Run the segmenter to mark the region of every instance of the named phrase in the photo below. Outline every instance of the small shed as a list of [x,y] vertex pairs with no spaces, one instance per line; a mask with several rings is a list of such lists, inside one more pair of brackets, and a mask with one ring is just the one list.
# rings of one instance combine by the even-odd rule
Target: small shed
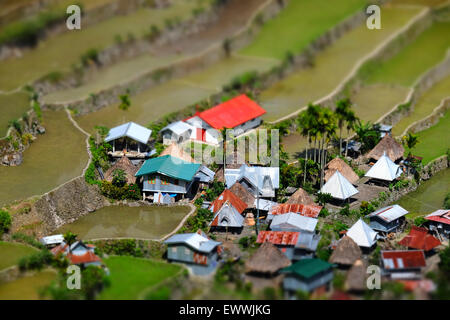
[[441,210],[437,210],[430,214],[425,217],[426,220],[431,231],[437,232],[438,234],[447,238],[447,239],[450,238],[450,210],[439,209]]
[[123,155],[141,157],[148,155],[150,149],[148,144],[151,136],[152,131],[144,127],[133,122],[129,122],[113,128],[112,127],[104,141],[112,144],[112,156],[122,157]]
[[423,250],[393,250],[391,251],[381,251],[381,259],[383,271],[383,274],[390,277],[392,279],[416,279],[421,277],[421,271],[426,265],[425,255]]
[[57,234],[59,235],[55,235],[44,237],[42,237],[39,241],[48,248],[52,248],[64,242],[64,236],[61,234]]
[[359,177],[353,170],[345,161],[338,157],[337,157],[333,159],[326,165],[325,176],[324,178],[326,182],[327,181],[333,176],[336,171],[339,171],[351,184],[355,184],[359,179]]
[[296,203],[291,204],[286,203],[282,204],[278,204],[272,207],[269,212],[268,218],[272,219],[274,216],[282,214],[291,213],[295,213],[305,217],[316,218],[318,217],[321,210],[322,210],[322,206],[316,205],[307,205]]
[[409,212],[397,204],[393,204],[395,205],[388,206],[380,209],[368,215],[370,222],[370,227],[375,230],[380,232],[389,233],[395,231],[401,224],[405,220],[404,216]]
[[304,189],[300,188],[298,188],[298,189],[286,202],[286,204],[299,204],[310,205],[314,205],[314,202],[310,196]]
[[117,170],[123,170],[125,174],[126,180],[128,184],[132,184],[136,183],[136,178],[135,176],[138,170],[138,167],[134,165],[133,164],[129,159],[128,157],[124,156],[121,158],[112,166],[106,171],[104,177],[106,181],[112,182],[112,181],[114,177],[114,172]]
[[96,266],[101,267],[103,263],[101,259],[95,254],[95,246],[90,244],[86,244],[81,241],[77,241],[70,246],[64,242],[50,250],[54,256],[59,256],[61,255],[67,257],[70,263],[76,265],[80,265],[84,267],[91,266]]
[[378,160],[386,153],[390,160],[394,162],[400,159],[404,156],[405,151],[403,146],[395,140],[392,136],[387,134],[380,141],[367,155],[367,158],[370,159]]
[[176,121],[163,128],[160,132],[162,136],[164,144],[177,143],[182,143],[189,140],[191,136],[192,132],[196,130],[196,128],[189,124],[183,121]]
[[239,233],[242,231],[244,224],[244,218],[234,206],[228,201],[226,201],[217,212],[213,219],[209,225],[214,230],[226,231],[226,232],[230,231],[234,233]]
[[275,197],[276,191],[279,187],[279,167],[250,167],[245,164],[238,169],[230,169],[226,168],[224,175],[227,188],[231,188],[235,182],[239,182],[251,193],[256,197],[259,192],[259,197],[267,198],[271,198]]
[[329,260],[332,263],[342,266],[347,267],[353,265],[357,260],[361,258],[362,252],[360,248],[356,242],[351,238],[345,235],[338,243]]
[[314,232],[317,224],[318,223],[318,219],[302,216],[296,213],[288,213],[274,216],[270,225],[271,230],[276,231],[301,231]]

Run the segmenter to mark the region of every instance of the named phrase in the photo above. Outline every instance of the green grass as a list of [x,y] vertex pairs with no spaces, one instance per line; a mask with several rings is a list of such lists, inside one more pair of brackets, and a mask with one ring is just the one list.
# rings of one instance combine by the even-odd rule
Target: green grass
[[9,121],[17,119],[21,117],[26,112],[30,109],[30,105],[29,101],[28,94],[21,92],[16,93],[6,94],[0,94],[0,137],[4,137],[6,135],[9,125],[8,126]]
[[394,127],[392,133],[397,136],[403,134],[407,127],[413,123],[420,120],[425,118],[431,114],[436,107],[438,107],[443,99],[450,96],[450,75],[445,78],[437,83],[423,94],[423,95],[419,97],[410,114],[402,119]]
[[445,154],[450,147],[449,133],[450,123],[450,111],[447,111],[437,124],[425,130],[418,133],[419,137],[419,142],[413,150],[412,148],[412,154],[423,157],[423,163],[427,164],[431,161]]
[[377,62],[369,63],[361,69],[361,74],[369,73],[367,80],[368,83],[385,83],[410,86],[416,81],[419,76],[438,63],[443,60],[447,52],[450,48],[450,22],[442,23],[434,23],[434,24],[420,35],[417,39],[406,47],[393,57],[383,62]]
[[320,0],[294,0],[289,2],[286,8],[275,18],[267,22],[263,27],[260,33],[252,44],[242,50],[242,54],[253,56],[271,57],[281,59],[285,58],[288,51],[295,54],[300,52],[314,40],[338,23],[358,10],[363,8],[367,1],[363,0],[342,0],[338,1]]
[[25,276],[11,282],[0,284],[0,300],[39,300],[39,289],[48,285],[54,280],[55,280],[57,275],[56,272],[50,270],[46,270],[29,276]]
[[29,246],[24,245],[16,243],[4,242],[0,242],[0,270],[2,270],[10,267],[16,265],[21,258],[36,252],[36,249]]
[[131,300],[140,299],[142,294],[147,290],[168,278],[175,276],[181,270],[180,266],[163,262],[124,256],[114,256],[104,259],[104,261],[110,271],[111,286],[101,292],[99,299],[104,300]]

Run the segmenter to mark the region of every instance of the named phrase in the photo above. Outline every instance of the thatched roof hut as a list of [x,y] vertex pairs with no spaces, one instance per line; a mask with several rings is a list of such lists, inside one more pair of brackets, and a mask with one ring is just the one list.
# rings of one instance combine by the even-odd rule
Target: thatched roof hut
[[286,203],[289,204],[299,204],[312,205],[315,203],[314,202],[307,192],[304,189],[300,188],[290,197],[289,198]]
[[245,268],[247,273],[252,273],[275,274],[281,269],[290,266],[291,264],[290,260],[275,246],[269,242],[264,242],[261,246],[249,260],[245,264]]
[[385,135],[381,140],[367,155],[367,159],[372,159],[379,160],[383,155],[386,151],[386,155],[394,162],[399,159],[403,157],[405,151],[403,146],[399,143],[390,135]]
[[361,292],[367,289],[366,282],[366,275],[367,265],[363,260],[359,259],[355,261],[355,262],[347,274],[345,285],[345,289],[348,291],[353,291]]
[[195,161],[191,156],[175,143],[173,143],[165,149],[159,156],[160,157],[167,155],[171,155],[172,156],[183,160],[188,162],[192,162],[194,163]]
[[244,187],[238,182],[237,182],[233,184],[233,185],[229,190],[233,193],[240,199],[247,204],[247,208],[254,208],[255,206],[255,197]]
[[327,180],[337,171],[339,171],[350,183],[354,184],[359,178],[359,177],[353,170],[345,161],[338,157],[336,157],[329,162],[326,167],[325,174],[325,181],[329,181]]
[[139,168],[132,164],[132,162],[125,156],[124,156],[120,159],[112,166],[105,172],[104,176],[106,181],[112,182],[115,169],[116,170],[122,170],[125,172],[127,183],[131,184],[132,183],[136,183],[136,179],[135,175],[137,172]]
[[347,265],[349,266],[354,264],[356,260],[360,259],[362,255],[361,250],[356,242],[351,238],[346,236],[340,240],[332,254],[329,260],[329,262],[341,265]]

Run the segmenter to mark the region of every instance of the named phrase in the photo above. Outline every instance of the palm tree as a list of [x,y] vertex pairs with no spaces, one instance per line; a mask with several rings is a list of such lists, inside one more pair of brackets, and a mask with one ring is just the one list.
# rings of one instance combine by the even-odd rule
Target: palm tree
[[69,253],[71,253],[71,245],[77,241],[77,235],[69,231],[67,231],[64,235],[64,241],[68,244],[69,248]]
[[319,159],[321,170],[321,174],[320,187],[324,186],[323,185],[324,168],[326,163],[326,152],[329,143],[331,139],[335,135],[337,127],[336,121],[336,117],[333,111],[325,107],[320,107],[320,111],[319,116],[317,119],[318,125],[317,129],[320,137],[320,146],[319,144],[320,151],[320,155]]
[[[347,135],[349,138],[350,134],[350,131],[355,129],[355,127],[359,119],[352,110],[349,110],[346,115],[346,119],[347,127],[346,126],[347,131]],[[345,157],[347,157],[348,149],[348,142],[350,141],[347,141],[345,151]]]
[[419,141],[418,137],[420,137],[416,134],[410,133],[409,132],[407,136],[403,136],[402,141],[404,146],[408,148],[409,152],[416,146]]
[[372,149],[378,142],[380,135],[380,133],[374,129],[373,125],[368,120],[367,122],[361,121],[358,120],[357,124],[354,129],[359,141],[360,141],[362,145],[362,149],[361,152],[363,153],[368,150]]
[[344,125],[344,124],[347,120],[348,114],[351,110],[351,102],[349,98],[345,98],[347,99],[342,99],[338,101],[337,100],[335,113],[338,121],[339,133],[339,155],[342,155],[342,132]]

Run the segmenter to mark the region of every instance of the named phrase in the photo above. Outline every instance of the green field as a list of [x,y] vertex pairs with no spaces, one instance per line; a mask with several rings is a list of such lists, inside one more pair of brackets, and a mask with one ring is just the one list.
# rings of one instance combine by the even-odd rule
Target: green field
[[0,94],[0,137],[4,137],[6,135],[9,125],[8,126],[9,121],[17,119],[21,117],[26,112],[30,109],[30,105],[29,101],[28,94],[21,92],[16,93],[6,94]]
[[357,11],[362,10],[367,1],[365,0],[342,0],[338,1],[320,0],[294,0],[289,2],[286,8],[275,18],[269,21],[265,24],[253,43],[240,52],[245,55],[267,57],[282,59],[286,57],[287,52],[297,54],[307,47],[311,42],[319,37],[332,27]]
[[155,25],[163,30],[166,19],[173,19],[177,17],[181,19],[186,19],[190,17],[193,9],[210,0],[175,0],[172,6],[163,10],[147,8],[142,8],[126,16],[117,16],[82,29],[64,33],[42,41],[35,50],[28,51],[20,58],[5,60],[0,65],[0,89],[5,91],[14,89],[55,71],[62,72],[70,70],[71,66],[79,61],[81,56],[88,50],[94,48],[101,50],[113,44],[115,36],[121,35],[125,40],[130,33],[136,37],[140,37],[149,30],[151,25]]
[[419,137],[419,142],[416,146],[412,151],[413,154],[419,156],[423,157],[423,163],[426,164],[435,159],[445,154],[450,147],[449,133],[450,127],[450,113],[448,110],[437,124],[429,128],[418,133]]
[[392,132],[397,136],[402,134],[406,130],[408,126],[417,121],[425,118],[431,114],[436,107],[438,107],[443,99],[450,96],[450,75],[445,78],[437,83],[423,94],[423,95],[419,97],[410,114],[398,122],[394,127]]
[[361,69],[361,74],[368,73],[367,83],[380,83],[401,85],[408,86],[412,86],[419,76],[438,63],[443,60],[447,52],[450,48],[450,22],[442,23],[435,23],[420,35],[417,39],[407,46],[399,53],[386,61],[380,62],[369,63]]
[[36,300],[40,299],[38,290],[48,285],[54,280],[55,280],[57,275],[56,272],[50,270],[46,270],[29,276],[25,276],[11,282],[0,284],[0,300]]
[[147,290],[168,278],[175,276],[181,270],[180,266],[163,262],[124,256],[114,256],[104,259],[104,261],[110,271],[111,286],[101,292],[99,299],[104,300],[134,300],[142,298],[141,295]]
[[392,7],[383,7],[384,24],[381,30],[370,30],[364,25],[351,30],[340,38],[331,46],[327,48],[316,56],[313,67],[296,72],[280,81],[270,88],[263,91],[260,97],[262,105],[268,111],[264,119],[272,121],[296,111],[305,106],[310,102],[315,101],[329,94],[339,85],[355,66],[358,61],[372,52],[395,32],[399,30],[419,13],[420,9],[414,8]]
[[17,243],[5,242],[0,242],[0,270],[8,268],[17,264],[19,260],[23,257],[31,254],[37,251],[35,248]]

